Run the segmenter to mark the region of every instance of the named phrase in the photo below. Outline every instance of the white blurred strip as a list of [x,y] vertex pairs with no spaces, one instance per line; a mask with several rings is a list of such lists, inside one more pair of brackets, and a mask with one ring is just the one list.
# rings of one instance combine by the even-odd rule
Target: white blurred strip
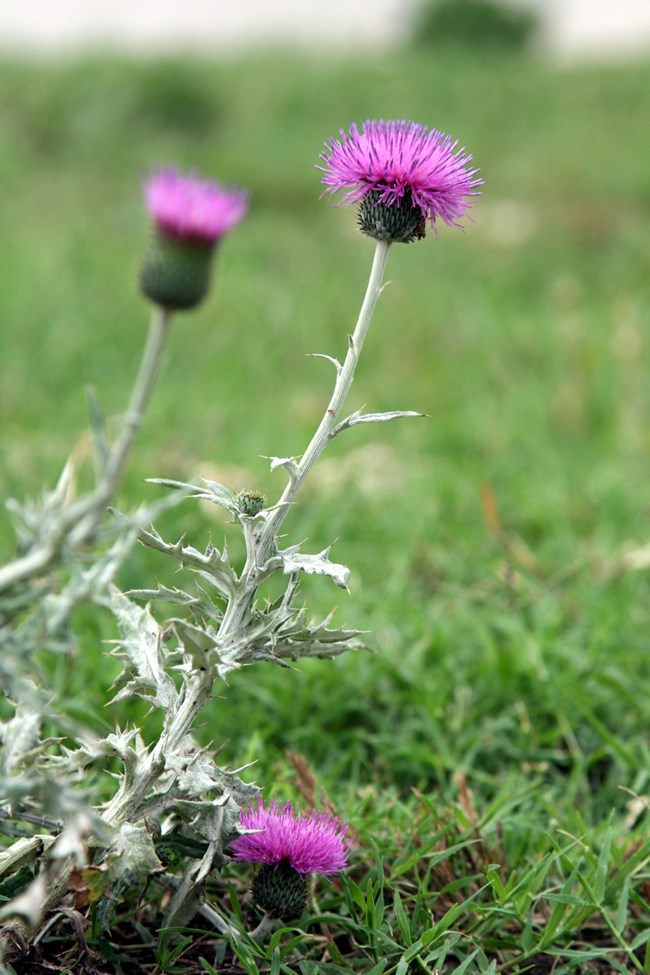
[[[222,53],[275,44],[293,47],[349,50],[388,47],[410,38],[414,14],[424,0],[109,0],[0,0],[0,49],[16,53],[55,54],[93,47],[109,47],[117,50],[150,51],[171,51],[183,49]],[[650,0],[509,0],[532,6],[542,16],[546,46],[558,56],[617,55],[650,50]]]

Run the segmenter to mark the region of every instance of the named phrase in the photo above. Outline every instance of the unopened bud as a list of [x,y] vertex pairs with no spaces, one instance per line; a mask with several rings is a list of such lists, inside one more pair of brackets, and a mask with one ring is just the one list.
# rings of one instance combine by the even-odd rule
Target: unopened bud
[[250,490],[248,491],[241,491],[237,496],[237,502],[239,510],[242,514],[252,517],[256,515],[265,508],[266,500],[265,495],[257,491]]

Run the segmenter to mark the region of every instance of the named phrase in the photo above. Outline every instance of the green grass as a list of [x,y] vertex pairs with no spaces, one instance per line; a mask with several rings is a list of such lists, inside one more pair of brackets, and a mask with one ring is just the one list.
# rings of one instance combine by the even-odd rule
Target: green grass
[[[251,215],[223,244],[214,296],[200,311],[175,325],[163,376],[119,498],[121,508],[155,495],[145,476],[189,478],[221,468],[224,481],[279,494],[282,482],[261,457],[302,451],[332,389],[329,365],[304,353],[342,354],[365,286],[373,246],[355,232],[354,214],[319,201],[317,155],[326,137],[369,116],[414,118],[451,132],[473,152],[486,184],[464,234],[442,227],[437,238],[391,251],[388,278],[351,397],[350,408],[421,410],[430,419],[351,431],[334,444],[286,526],[292,541],[307,537],[313,551],[337,539],[333,555],[353,568],[349,598],[315,579],[304,588],[311,608],[368,631],[375,651],[287,671],[245,669],[207,713],[203,737],[224,744],[223,762],[235,766],[255,759],[257,783],[278,796],[297,796],[297,775],[284,753],[299,753],[360,839],[349,878],[320,888],[304,926],[237,949],[244,971],[404,975],[408,972],[650,972],[650,848],[642,797],[648,795],[649,577],[629,555],[649,544],[650,370],[648,266],[650,262],[647,98],[650,64],[560,70],[531,60],[475,61],[401,53],[347,63],[272,56],[216,63],[92,61],[63,65],[0,65],[0,176],[3,184],[0,421],[6,494],[34,494],[53,481],[71,448],[86,456],[83,384],[93,382],[110,417],[124,407],[149,315],[133,281],[148,232],[140,201],[140,178],[154,164],[169,160],[251,188]],[[80,613],[83,657],[53,664],[53,681],[69,705],[112,724],[116,712],[103,710],[111,667],[100,662],[109,624]],[[189,502],[161,520],[165,533],[200,542],[232,530]],[[168,569],[141,549],[122,573],[124,587],[150,584]],[[236,917],[243,885],[233,869],[214,888]],[[12,552],[8,520],[1,516],[0,551]],[[214,944],[205,943],[205,970],[219,969]],[[367,481],[349,473],[352,455],[370,471]],[[119,718],[141,713],[129,704]]]

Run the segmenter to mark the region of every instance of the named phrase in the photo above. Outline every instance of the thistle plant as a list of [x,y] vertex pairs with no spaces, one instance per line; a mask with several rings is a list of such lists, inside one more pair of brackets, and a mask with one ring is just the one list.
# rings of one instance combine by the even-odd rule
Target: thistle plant
[[[102,447],[103,462],[93,495],[68,504],[63,488],[31,519],[32,531],[19,558],[0,572],[0,591],[6,591],[3,631],[13,659],[18,658],[30,632],[24,621],[40,618],[37,609],[45,585],[62,622],[67,622],[72,606],[84,599],[111,609],[121,633],[111,652],[123,664],[113,701],[136,695],[162,714],[162,730],[156,741],[146,742],[139,728],[120,728],[101,739],[85,728],[66,726],[66,743],[56,747],[40,735],[43,718],[54,719],[41,690],[42,674],[16,665],[20,678],[8,686],[15,713],[2,729],[5,749],[0,775],[6,797],[0,800],[0,828],[16,839],[0,857],[0,872],[26,866],[30,879],[0,913],[7,927],[6,946],[31,936],[66,894],[73,872],[92,888],[101,925],[109,926],[116,905],[129,889],[143,889],[152,876],[172,891],[162,926],[184,924],[198,909],[223,935],[238,935],[217,906],[205,902],[204,880],[228,860],[261,862],[252,897],[265,913],[254,935],[260,938],[275,919],[299,916],[307,900],[306,874],[342,871],[348,851],[345,827],[335,818],[259,801],[257,787],[217,766],[211,753],[198,745],[193,732],[212,695],[214,684],[247,665],[263,661],[283,666],[304,657],[331,657],[363,645],[358,629],[332,628],[329,619],[312,622],[298,598],[301,574],[321,574],[346,589],[350,570],[330,558],[330,549],[308,554],[299,543],[281,547],[280,530],[308,474],[328,444],[353,426],[423,415],[414,411],[343,413],[383,280],[390,245],[422,239],[438,219],[457,226],[480,182],[466,152],[442,132],[402,121],[369,121],[326,143],[319,166],[327,192],[346,191],[340,203],[359,203],[359,228],[376,242],[367,289],[343,361],[324,354],[336,371],[333,392],[314,435],[300,457],[271,457],[271,468],[285,471],[286,485],[273,504],[255,490],[238,492],[208,479],[197,484],[154,478],[151,482],[171,489],[170,499],[204,499],[225,509],[243,534],[246,556],[242,567],[231,563],[228,551],[208,543],[202,551],[180,539],[167,541],[139,515],[112,516],[113,538],[102,535],[105,509],[113,496],[150,396],[173,311],[193,308],[207,296],[215,250],[222,236],[245,216],[247,194],[167,168],[156,172],[145,184],[145,198],[156,232],[141,267],[140,288],[155,305],[152,329],[130,405],[114,448]],[[134,538],[179,565],[188,581],[180,587],[146,586],[125,595],[112,582]],[[120,766],[114,795],[103,805],[80,787],[87,767],[101,762]],[[272,602],[263,598],[263,586],[276,573],[284,578],[283,592]],[[57,801],[51,796],[53,781],[60,783]],[[25,736],[25,715],[33,719]]]
[[[87,765],[117,757],[127,767],[132,755],[126,748],[132,734],[119,732],[100,741],[78,719],[74,721],[57,709],[35,656],[40,653],[77,652],[70,620],[74,608],[86,603],[108,610],[115,597],[111,582],[135,540],[139,524],[147,524],[169,501],[150,504],[124,518],[106,518],[107,507],[116,492],[149,403],[158,376],[177,301],[171,299],[154,303],[150,327],[130,399],[113,445],[108,443],[104,423],[94,395],[90,399],[96,473],[95,489],[71,499],[74,468],[69,460],[54,490],[44,496],[42,503],[7,501],[16,528],[18,555],[0,569],[0,670],[4,703],[10,716],[0,724],[0,832],[19,839],[0,855],[0,884],[7,874],[8,889],[26,888],[0,912],[11,931],[36,930],[45,912],[64,895],[71,870],[86,864],[92,842],[115,853],[123,866],[106,873],[107,889],[161,867],[148,838],[125,825],[125,832],[113,829],[109,819],[98,811],[96,798],[83,786]],[[206,294],[215,246],[246,212],[246,194],[168,170],[153,175],[145,184],[145,199],[159,239],[166,233],[173,237],[184,268],[191,268],[193,256],[201,269],[201,293]],[[44,727],[56,728],[67,744],[53,753],[51,735],[45,735]],[[145,257],[143,270],[152,264],[151,249]],[[25,887],[24,877],[36,872],[32,883]],[[252,791],[242,786],[242,800],[250,796]]]

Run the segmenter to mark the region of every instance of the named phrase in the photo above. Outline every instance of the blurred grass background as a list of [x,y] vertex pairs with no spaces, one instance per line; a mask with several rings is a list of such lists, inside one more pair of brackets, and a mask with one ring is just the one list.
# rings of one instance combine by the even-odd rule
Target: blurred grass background
[[[430,419],[352,430],[330,448],[286,527],[291,541],[307,538],[311,551],[337,540],[332,557],[352,567],[351,597],[312,579],[305,588],[311,608],[368,631],[377,656],[357,655],[288,672],[243,672],[206,719],[205,740],[226,741],[225,764],[256,759],[259,784],[289,788],[284,749],[304,753],[323,784],[349,812],[389,789],[407,799],[413,786],[442,798],[454,792],[454,773],[466,772],[479,807],[499,795],[522,796],[532,856],[552,823],[579,834],[602,826],[611,812],[624,824],[630,789],[642,794],[648,788],[648,578],[650,441],[648,375],[650,139],[647,117],[650,64],[561,68],[533,60],[419,50],[344,60],[273,55],[218,61],[98,59],[48,65],[5,61],[0,67],[1,284],[0,299],[2,474],[6,495],[24,496],[53,483],[69,451],[86,457],[84,383],[93,382],[109,417],[124,408],[145,334],[148,310],[136,290],[137,265],[149,232],[141,201],[141,181],[151,167],[168,161],[251,189],[251,215],[223,242],[214,294],[198,313],[178,319],[158,389],[117,502],[124,509],[156,494],[144,477],[210,477],[279,495],[282,475],[269,473],[263,456],[301,453],[332,390],[329,365],[305,353],[343,354],[365,286],[373,245],[356,232],[354,212],[319,201],[318,153],[327,137],[368,117],[407,117],[448,131],[472,152],[486,182],[464,233],[443,227],[420,244],[392,248],[388,278],[348,406],[425,411]],[[87,651],[80,661],[57,660],[54,675],[70,706],[101,709],[110,665],[99,664],[104,627],[80,614]],[[238,544],[233,530],[189,502],[160,521],[166,536]],[[124,587],[152,584],[170,568],[138,550],[120,578]],[[1,514],[0,551],[13,551],[8,519]]]

